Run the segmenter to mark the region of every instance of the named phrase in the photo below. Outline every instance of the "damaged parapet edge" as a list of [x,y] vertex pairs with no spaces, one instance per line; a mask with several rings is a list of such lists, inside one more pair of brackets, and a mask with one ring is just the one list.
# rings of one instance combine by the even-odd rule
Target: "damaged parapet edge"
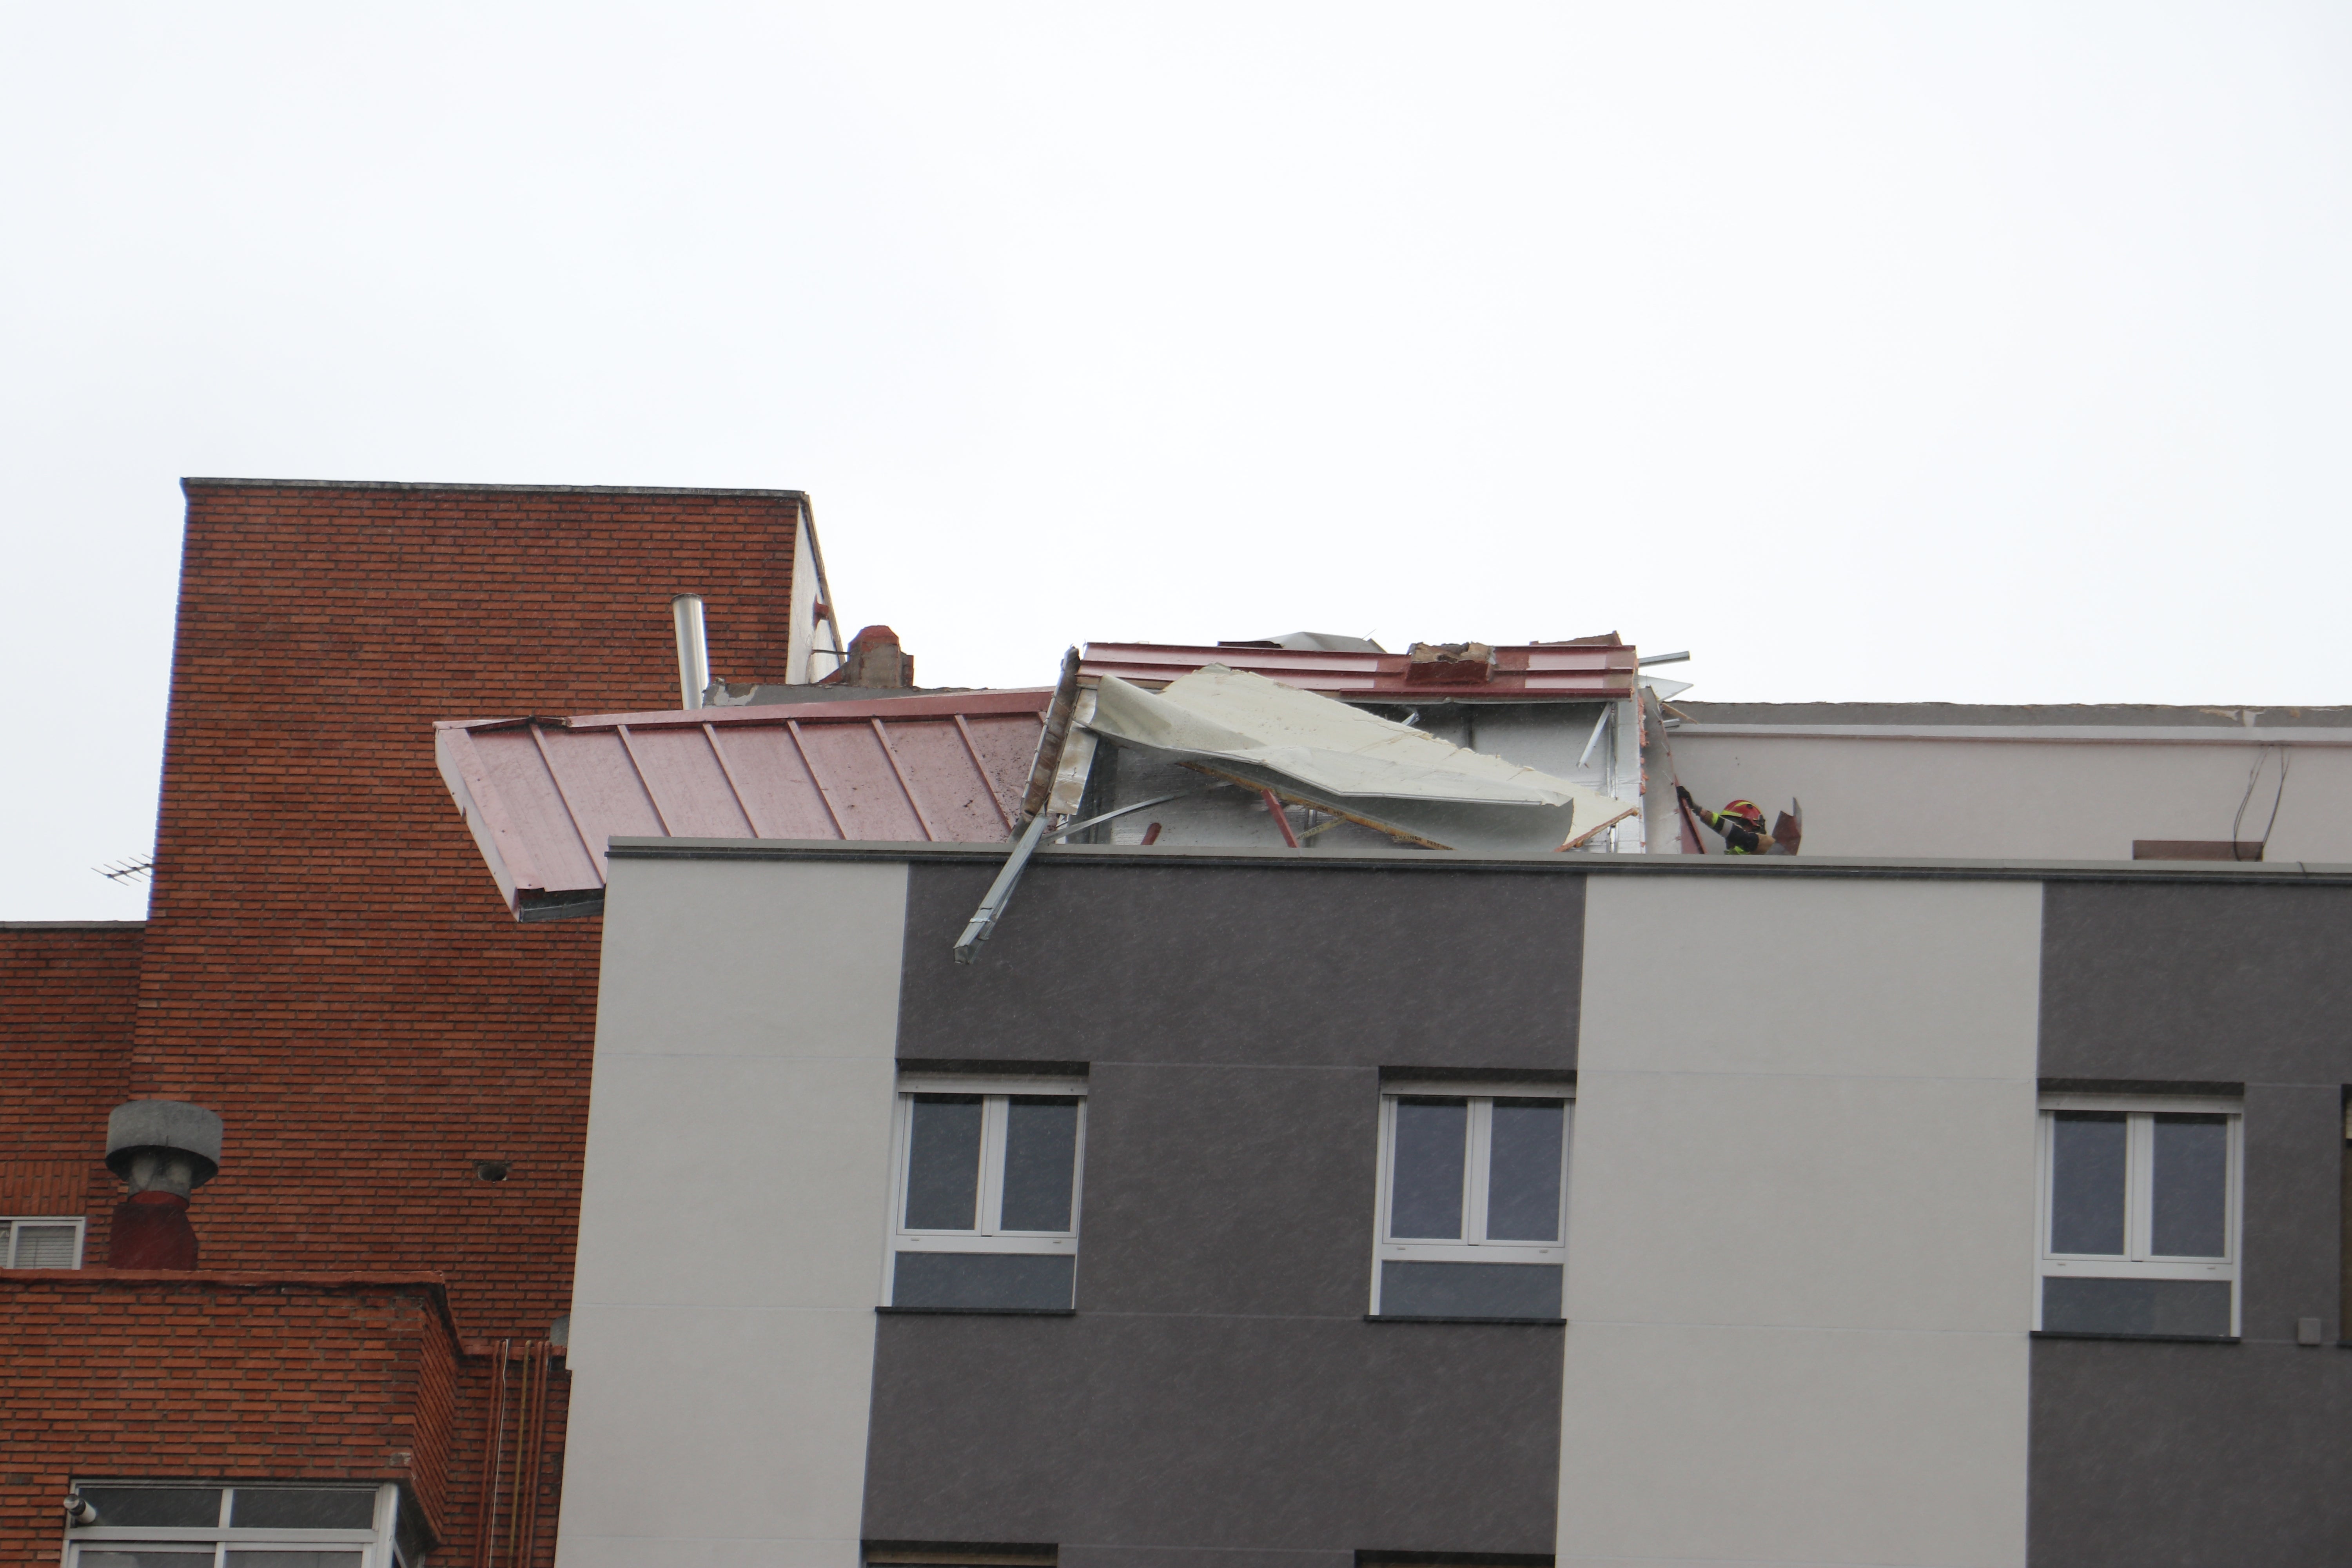
[[[980,948],[992,934],[1046,826],[1048,816],[1062,782],[1076,762],[1080,787],[1092,757],[1094,737],[1087,731],[1072,729],[1091,715],[1091,690],[1085,692],[1087,712],[1081,714],[1080,651],[1074,646],[1066,651],[1054,696],[1049,705],[1015,828],[1014,847],[954,945],[954,958],[961,965],[975,963]],[[1071,741],[1081,738],[1086,742],[1084,759],[1067,757]]]

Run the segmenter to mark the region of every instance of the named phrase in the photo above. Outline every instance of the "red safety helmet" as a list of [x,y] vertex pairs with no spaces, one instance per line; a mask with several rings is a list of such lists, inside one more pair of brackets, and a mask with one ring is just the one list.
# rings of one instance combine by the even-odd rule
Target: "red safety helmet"
[[1753,803],[1744,799],[1736,799],[1727,803],[1723,809],[1723,815],[1739,818],[1757,830],[1761,831],[1765,825],[1764,812]]

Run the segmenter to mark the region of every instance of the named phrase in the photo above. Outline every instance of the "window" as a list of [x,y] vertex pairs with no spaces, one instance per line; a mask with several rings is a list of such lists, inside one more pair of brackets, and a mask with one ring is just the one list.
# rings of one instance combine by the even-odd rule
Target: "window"
[[85,1222],[80,1216],[29,1216],[0,1218],[0,1267],[17,1268],[79,1268]]
[[75,1492],[92,1512],[89,1521],[68,1526],[67,1568],[424,1568],[413,1531],[402,1531],[397,1487],[248,1484],[232,1486],[89,1480],[75,1483]]
[[1432,1083],[1391,1085],[1382,1097],[1376,1257],[1371,1312],[1383,1318],[1470,1318],[1555,1321],[1561,1317],[1564,1196],[1570,1103],[1560,1091]]
[[892,1238],[883,1300],[894,1308],[949,1310],[1069,1310],[1073,1308],[1086,1089],[1083,1079],[916,1078],[900,1080]]
[[2047,1331],[2178,1337],[2229,1337],[2239,1332],[2238,1283],[2242,1107],[2235,1100],[2045,1095],[2041,1118],[2041,1230],[2036,1328]]

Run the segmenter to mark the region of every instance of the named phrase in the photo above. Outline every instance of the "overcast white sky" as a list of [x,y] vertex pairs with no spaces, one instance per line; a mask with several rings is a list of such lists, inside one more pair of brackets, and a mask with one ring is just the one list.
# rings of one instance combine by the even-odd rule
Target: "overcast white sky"
[[1037,683],[1072,640],[1261,636],[1297,628],[1495,643],[1617,629],[1649,648],[1696,648],[1694,698],[2352,702],[2340,614],[2352,565],[2352,7],[1995,5],[1937,6],[806,5],[614,7],[7,5],[0,56],[0,919],[137,916],[144,900],[89,869],[151,846],[185,474],[807,488],[845,620],[895,625],[930,683]]

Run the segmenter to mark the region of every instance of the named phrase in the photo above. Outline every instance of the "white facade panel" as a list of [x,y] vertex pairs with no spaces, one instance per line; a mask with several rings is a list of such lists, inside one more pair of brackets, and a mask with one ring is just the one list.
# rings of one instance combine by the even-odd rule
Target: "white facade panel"
[[562,1568],[686,1563],[850,1568],[856,1563],[894,1089],[896,1026],[906,890],[904,865],[616,859],[611,869],[570,1351],[574,1376],[558,1559]]
[[2011,1565],[2024,1563],[2041,888],[2031,883],[1601,876],[1589,883],[1576,1136],[1572,1154],[1559,1556],[1561,1562]]
[[[1770,816],[1799,797],[1804,808],[1804,855],[1902,858],[2131,859],[2134,840],[2260,841],[2269,829],[2268,861],[2352,862],[2352,821],[2335,805],[2352,789],[2352,745],[2294,745],[2282,788],[2280,749],[2250,733],[2242,742],[2177,744],[2095,741],[2064,742],[1711,735],[1684,729],[1670,737],[1680,780],[1709,808],[1733,798],[1751,798]],[[1721,847],[1715,835],[1701,831],[1710,855]]]

